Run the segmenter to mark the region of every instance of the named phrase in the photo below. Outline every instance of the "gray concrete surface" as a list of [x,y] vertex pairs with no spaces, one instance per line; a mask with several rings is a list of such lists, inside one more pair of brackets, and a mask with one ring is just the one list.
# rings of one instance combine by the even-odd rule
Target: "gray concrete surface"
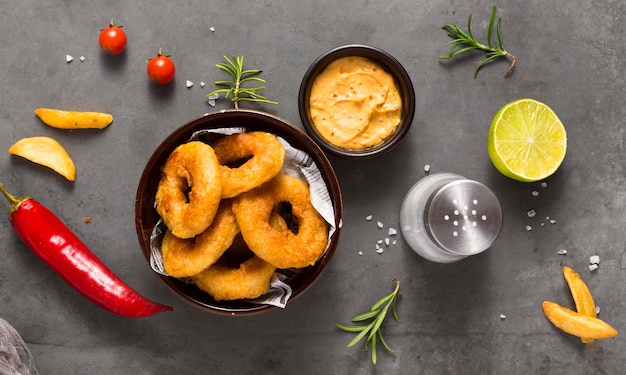
[[[0,151],[0,180],[17,195],[32,195],[57,213],[118,275],[147,297],[175,306],[176,311],[134,321],[107,313],[80,296],[25,248],[4,218],[0,225],[2,260],[0,267],[0,316],[13,324],[27,341],[41,374],[477,374],[623,374],[624,336],[587,345],[555,329],[542,315],[541,304],[545,298],[572,307],[572,301],[560,271],[563,265],[573,266],[585,278],[601,310],[601,317],[623,332],[626,318],[624,130],[625,4],[621,1],[499,1],[504,44],[519,60],[514,74],[504,79],[505,61],[489,64],[474,80],[473,69],[483,56],[477,54],[442,63],[437,57],[447,52],[444,23],[466,24],[468,13],[474,12],[473,32],[484,40],[493,2],[444,1],[215,1],[0,1]],[[211,108],[203,97],[223,75],[214,66],[225,55],[245,55],[250,68],[263,68],[267,96],[281,102],[278,106],[247,106],[275,113],[299,126],[297,95],[301,79],[310,63],[326,50],[347,43],[365,43],[387,50],[406,67],[416,88],[417,108],[412,129],[401,145],[389,154],[364,162],[331,159],[339,177],[345,201],[345,221],[340,245],[329,269],[309,291],[282,310],[245,318],[227,318],[196,310],[170,293],[153,275],[141,254],[134,228],[134,195],[144,166],[157,144],[179,125],[202,114],[232,106],[223,100]],[[424,164],[431,164],[431,172],[454,172],[489,185],[501,199],[505,218],[502,234],[493,247],[485,253],[454,264],[432,264],[420,258],[398,237],[398,244],[377,255],[374,245],[383,235],[366,216],[398,229],[400,204],[408,188],[424,176]],[[539,183],[519,183],[503,177],[490,165],[485,140],[493,115],[506,102],[528,96],[551,105],[568,129],[569,147],[565,162],[543,189]],[[353,336],[335,328],[391,290],[394,276],[402,281],[399,321],[384,324],[385,338],[397,354],[393,356],[379,350],[379,363],[374,367],[361,346],[345,348]],[[77,180],[71,184],[56,174],[10,155],[6,150],[20,137],[50,135],[64,144],[77,166]],[[32,112],[38,107],[112,112],[116,122],[104,131],[60,131],[43,126]],[[178,68],[175,82],[167,87],[154,87],[145,76],[145,63],[161,47],[172,56]],[[98,32],[112,18],[124,25],[129,39],[127,51],[118,57],[103,56],[97,44]],[[600,255],[600,269],[588,271],[590,255]],[[538,213],[533,219],[526,216],[530,208]],[[66,64],[66,53],[76,58]],[[186,79],[196,84],[186,89]]]

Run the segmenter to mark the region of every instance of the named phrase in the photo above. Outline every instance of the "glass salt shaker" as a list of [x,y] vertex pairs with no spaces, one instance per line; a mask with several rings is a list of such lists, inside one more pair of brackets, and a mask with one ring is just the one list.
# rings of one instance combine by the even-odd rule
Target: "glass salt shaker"
[[421,179],[409,190],[402,204],[400,215],[401,230],[404,238],[412,249],[425,259],[440,263],[451,263],[482,252],[488,249],[497,238],[501,230],[503,219],[502,208],[495,194],[483,184],[452,173],[436,173]]

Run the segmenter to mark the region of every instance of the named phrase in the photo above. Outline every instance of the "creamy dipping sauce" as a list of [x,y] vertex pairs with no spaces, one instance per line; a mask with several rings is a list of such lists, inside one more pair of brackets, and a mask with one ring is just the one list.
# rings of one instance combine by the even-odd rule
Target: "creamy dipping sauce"
[[400,94],[392,76],[388,73],[378,64],[369,59],[357,56],[340,58],[328,65],[322,73],[317,76],[313,83],[309,100],[311,118],[320,135],[331,143],[341,148],[358,150],[377,145],[393,133],[400,123],[402,103]]

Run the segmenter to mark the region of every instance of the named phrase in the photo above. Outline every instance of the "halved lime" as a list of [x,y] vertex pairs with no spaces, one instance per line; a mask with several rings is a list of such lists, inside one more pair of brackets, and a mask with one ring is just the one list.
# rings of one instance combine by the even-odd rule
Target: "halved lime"
[[565,157],[567,146],[567,137],[565,128],[553,110],[545,104],[533,99],[524,98],[513,101],[502,107],[497,113],[492,121],[488,136],[488,150],[490,158],[495,167],[504,175],[517,181],[530,182],[543,180],[555,173],[561,164]]

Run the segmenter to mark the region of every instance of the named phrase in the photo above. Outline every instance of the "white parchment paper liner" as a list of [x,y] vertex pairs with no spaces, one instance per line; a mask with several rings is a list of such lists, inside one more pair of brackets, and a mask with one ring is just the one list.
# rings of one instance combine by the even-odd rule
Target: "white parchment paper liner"
[[[312,204],[329,225],[329,241],[325,253],[330,243],[330,239],[335,230],[335,218],[333,205],[327,187],[315,162],[307,153],[292,146],[284,139],[276,136],[285,148],[285,159],[281,172],[306,180],[309,184]],[[300,273],[298,269],[285,270],[281,269],[275,272],[271,280],[270,288],[266,294],[249,302],[259,304],[266,304],[284,308],[292,294],[292,290],[288,283]],[[169,276],[164,269],[161,250],[161,242],[167,228],[160,218],[150,235],[150,247],[151,251],[150,262],[151,268],[156,272],[165,276]],[[246,127],[236,128],[210,129],[197,131],[190,137],[189,141],[198,140],[210,143],[214,140],[224,135],[228,135],[247,131]]]

